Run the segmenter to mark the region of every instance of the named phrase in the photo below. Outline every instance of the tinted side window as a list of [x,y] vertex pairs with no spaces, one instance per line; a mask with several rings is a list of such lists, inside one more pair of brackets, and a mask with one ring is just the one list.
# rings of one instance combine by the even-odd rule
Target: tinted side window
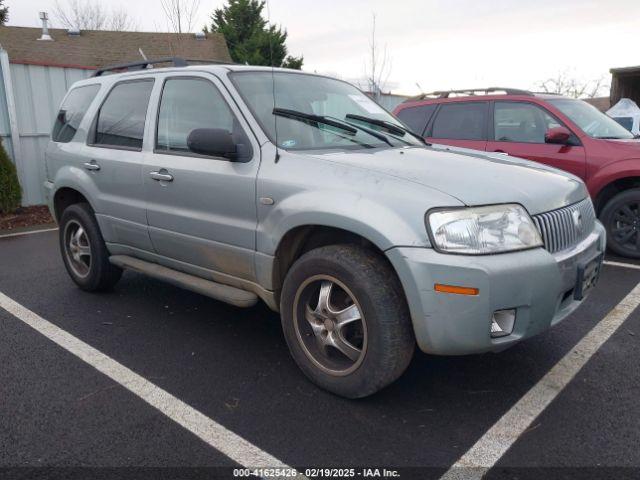
[[52,134],[52,141],[66,143],[72,140],[88,108],[99,90],[100,85],[87,85],[89,86],[78,87],[70,91],[60,108],[55,121]]
[[164,85],[158,118],[156,145],[156,150],[188,152],[187,139],[192,130],[200,128],[223,129],[238,135],[240,128],[238,124],[234,129],[234,117],[226,102],[216,87],[210,82],[204,79],[188,78],[167,79]]
[[146,113],[153,84],[153,79],[125,82],[118,84],[111,90],[99,111],[96,123],[95,139],[94,144],[101,145],[123,147],[135,149],[141,149],[143,140]]
[[560,126],[559,122],[548,113],[539,107],[530,103],[506,102],[496,102],[494,112],[494,139],[497,141],[527,143],[545,143],[545,134],[548,129]]
[[442,104],[433,124],[431,136],[435,138],[470,140],[483,140],[486,138],[487,108],[487,102],[470,102],[468,103],[458,103]]
[[426,126],[437,107],[437,104],[428,104],[430,105],[425,105],[414,107],[405,108],[398,112],[397,117],[405,123],[410,129],[419,134],[422,134]]
[[632,130],[633,126],[633,118],[631,117],[615,117],[614,120],[626,129],[630,131]]

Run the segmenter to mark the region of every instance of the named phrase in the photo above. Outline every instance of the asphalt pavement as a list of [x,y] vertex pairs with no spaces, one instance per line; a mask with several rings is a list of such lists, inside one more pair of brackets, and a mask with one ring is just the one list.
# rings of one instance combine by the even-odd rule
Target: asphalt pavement
[[[638,262],[608,256],[598,287],[576,312],[555,328],[499,354],[439,358],[417,352],[407,372],[399,381],[372,397],[355,401],[342,399],[318,389],[301,374],[290,357],[280,329],[279,317],[262,305],[242,310],[128,271],[112,292],[91,295],[76,288],[67,275],[58,252],[56,231],[0,239],[0,293],[128,369],[259,449],[294,468],[356,468],[355,476],[366,476],[366,468],[397,469],[400,478],[438,478],[480,439],[640,282]],[[242,465],[175,421],[172,417],[0,307],[0,476],[58,478],[114,477],[119,478],[228,478]],[[640,311],[634,311],[513,444],[487,476],[524,479],[525,475],[596,478],[640,475],[640,351]]]

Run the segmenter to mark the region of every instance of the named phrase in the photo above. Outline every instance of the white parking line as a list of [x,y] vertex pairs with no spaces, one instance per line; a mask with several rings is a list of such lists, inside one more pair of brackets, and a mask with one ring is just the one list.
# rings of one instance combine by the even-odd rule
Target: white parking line
[[290,468],[282,462],[221,425],[126,367],[26,308],[0,292],[0,307],[8,312],[69,352],[107,376],[143,400],[214,448],[242,466],[250,468],[270,467],[277,468]]
[[58,230],[58,227],[53,227],[55,228],[50,228],[37,230],[21,232],[0,235],[0,238],[6,238],[11,237],[28,235],[41,233],[54,231]]
[[493,467],[512,445],[568,384],[595,353],[616,331],[640,304],[640,283],[615,307],[570,351],[533,387],[474,444],[441,478],[449,480],[458,479],[479,479]]
[[640,270],[640,265],[627,263],[613,261],[609,261],[605,260],[603,263],[606,265],[625,268],[636,269]]

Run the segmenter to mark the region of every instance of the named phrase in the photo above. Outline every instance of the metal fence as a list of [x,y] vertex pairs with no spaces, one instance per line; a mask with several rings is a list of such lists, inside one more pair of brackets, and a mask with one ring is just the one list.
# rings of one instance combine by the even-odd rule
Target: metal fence
[[43,204],[42,186],[45,179],[44,152],[59,105],[63,97],[72,84],[91,75],[93,71],[80,69],[17,64],[11,63],[6,51],[0,49],[0,137],[7,152],[16,164],[19,178],[23,191],[23,205]]

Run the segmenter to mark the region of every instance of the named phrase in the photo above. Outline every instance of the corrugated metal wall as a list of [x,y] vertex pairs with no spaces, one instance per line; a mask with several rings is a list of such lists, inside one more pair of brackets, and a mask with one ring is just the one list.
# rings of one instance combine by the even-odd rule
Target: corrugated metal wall
[[[59,105],[66,92],[73,83],[91,75],[92,71],[88,70],[16,64],[10,64],[10,68],[19,134],[22,178],[20,178],[23,190],[23,205],[43,204],[42,185],[45,180],[44,153]],[[0,80],[0,135],[6,150],[13,157],[13,150],[10,139],[10,127],[7,107],[5,85]]]
[[388,111],[391,112],[401,103],[408,99],[410,97],[400,95],[388,94],[383,93],[378,100],[378,103]]

